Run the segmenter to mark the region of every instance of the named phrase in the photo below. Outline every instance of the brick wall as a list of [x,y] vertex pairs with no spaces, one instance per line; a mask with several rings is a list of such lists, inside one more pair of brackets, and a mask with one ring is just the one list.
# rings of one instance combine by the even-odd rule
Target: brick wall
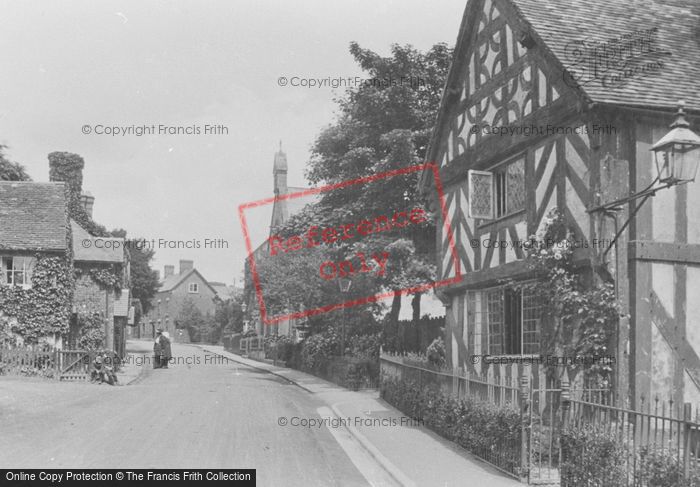
[[76,279],[74,299],[75,310],[79,313],[99,313],[103,320],[104,326],[103,330],[106,336],[104,347],[109,349],[113,349],[113,331],[114,327],[113,318],[114,304],[115,298],[113,293],[102,289],[99,286],[89,275],[83,274]]

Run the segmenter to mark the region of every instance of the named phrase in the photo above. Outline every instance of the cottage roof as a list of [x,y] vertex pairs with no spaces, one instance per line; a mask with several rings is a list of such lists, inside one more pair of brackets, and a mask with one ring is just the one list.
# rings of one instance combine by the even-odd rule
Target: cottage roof
[[237,290],[234,286],[230,286],[220,282],[209,282],[209,285],[215,290],[217,294],[222,300],[226,300],[232,298],[237,294]]
[[62,251],[67,248],[67,230],[68,222],[66,212],[66,204],[64,184],[55,182],[51,183],[0,181],[0,249]]
[[158,292],[166,292],[174,290],[176,288],[192,274],[196,274],[212,292],[216,294],[216,291],[207,280],[203,277],[201,273],[194,268],[192,268],[182,274],[174,274],[168,277],[161,281],[160,286]]
[[628,77],[621,86],[605,86],[599,81],[586,83],[582,88],[591,100],[599,103],[664,108],[676,108],[678,100],[684,100],[691,110],[700,110],[700,3],[683,0],[636,0],[632,6],[628,0],[592,0],[583,2],[576,0],[509,0],[550,50],[565,67],[573,62],[571,47],[583,40],[588,45],[594,45],[599,42],[610,45],[623,35],[657,28],[653,49],[663,52],[657,58],[663,64],[661,69]]

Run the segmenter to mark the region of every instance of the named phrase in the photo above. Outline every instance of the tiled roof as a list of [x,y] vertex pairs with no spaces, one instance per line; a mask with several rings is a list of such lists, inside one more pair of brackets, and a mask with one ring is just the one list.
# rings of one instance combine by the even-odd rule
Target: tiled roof
[[74,260],[80,262],[97,262],[120,263],[124,262],[125,255],[123,238],[111,238],[95,237],[91,235],[78,224],[71,219],[72,239],[72,243],[74,256]]
[[209,285],[214,289],[217,294],[217,296],[223,300],[226,300],[234,297],[238,290],[233,286],[229,286],[223,283],[217,282],[209,282]]
[[601,103],[650,107],[675,108],[679,99],[684,100],[688,108],[700,110],[700,2],[689,0],[606,0],[509,0],[529,23],[550,50],[565,67],[576,62],[571,50],[575,42],[584,41],[589,45],[613,41],[623,35],[658,28],[653,44],[654,50],[668,53],[650,57],[644,55],[643,59],[658,60],[663,64],[663,68],[630,76],[622,86],[606,86],[598,79],[585,84],[582,89],[593,101]]
[[67,248],[67,222],[64,183],[48,183],[0,181],[0,249],[29,250],[44,250],[61,251]]
[[174,274],[166,278],[161,282],[159,287],[158,292],[164,292],[171,291],[177,287],[188,277],[195,272],[201,279],[212,291],[212,292],[216,293],[215,289],[211,286],[195,268],[194,268],[187,271],[183,274]]

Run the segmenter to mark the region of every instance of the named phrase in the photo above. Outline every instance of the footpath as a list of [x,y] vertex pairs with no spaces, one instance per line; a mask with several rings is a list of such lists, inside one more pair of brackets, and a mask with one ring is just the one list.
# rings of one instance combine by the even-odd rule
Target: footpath
[[149,374],[152,368],[152,341],[140,340],[129,340],[126,347],[127,357],[122,363],[120,370],[116,373],[119,385],[128,385],[142,379]]
[[438,436],[425,427],[412,420],[381,399],[377,391],[351,391],[306,373],[253,360],[225,351],[222,346],[198,345],[204,351],[217,354],[247,366],[268,372],[285,379],[312,394],[326,403],[351,434],[388,473],[399,484],[405,487],[430,486],[452,487],[468,485],[488,487],[514,487],[522,484],[468,453],[453,443]]

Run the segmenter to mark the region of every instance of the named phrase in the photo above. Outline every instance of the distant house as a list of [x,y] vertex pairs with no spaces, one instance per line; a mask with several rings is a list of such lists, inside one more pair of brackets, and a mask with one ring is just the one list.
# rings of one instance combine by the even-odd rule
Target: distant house
[[243,291],[239,288],[237,288],[234,286],[226,285],[225,283],[210,281],[209,283],[216,292],[217,298],[222,301],[226,301],[233,298],[237,295]]
[[169,333],[176,341],[189,342],[189,336],[185,329],[178,329],[177,325],[180,312],[184,303],[189,300],[205,315],[209,314],[213,316],[218,298],[217,292],[194,266],[194,262],[190,260],[179,260],[179,274],[174,273],[175,267],[171,265],[164,266],[164,274],[158,291],[152,301],[152,306],[146,318],[142,323],[141,337],[153,337],[157,329],[161,328]]
[[129,260],[123,239],[94,236],[105,232],[91,220],[94,196],[82,193],[82,171],[85,163],[79,155],[53,152],[49,157],[51,182],[18,182],[0,181],[0,342],[19,344],[45,343],[60,348],[104,347],[124,355],[124,327],[129,311]]

